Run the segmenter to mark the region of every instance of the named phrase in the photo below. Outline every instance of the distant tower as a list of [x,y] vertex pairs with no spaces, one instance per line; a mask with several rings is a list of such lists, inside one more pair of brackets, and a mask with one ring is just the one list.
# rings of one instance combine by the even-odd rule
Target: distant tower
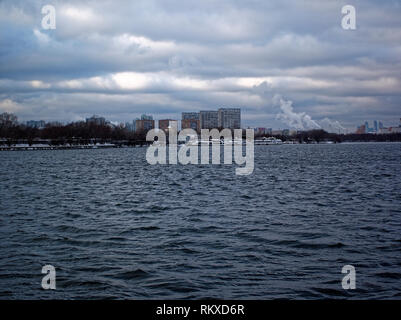
[[365,133],[369,133],[369,125],[367,120],[365,123]]
[[374,130],[377,134],[378,130],[378,122],[376,119],[374,122]]

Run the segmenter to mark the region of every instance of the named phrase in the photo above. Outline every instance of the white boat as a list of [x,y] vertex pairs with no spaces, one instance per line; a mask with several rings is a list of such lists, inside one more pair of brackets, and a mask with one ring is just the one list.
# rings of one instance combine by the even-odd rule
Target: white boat
[[255,145],[279,145],[283,144],[283,141],[280,139],[279,139],[272,137],[267,137],[269,138],[264,137],[264,138],[256,140],[254,142]]

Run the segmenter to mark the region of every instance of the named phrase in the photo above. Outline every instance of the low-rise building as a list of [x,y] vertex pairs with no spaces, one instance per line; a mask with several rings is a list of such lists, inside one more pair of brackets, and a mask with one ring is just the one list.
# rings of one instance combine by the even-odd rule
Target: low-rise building
[[165,133],[169,133],[169,129],[173,127],[176,127],[174,128],[178,129],[178,122],[177,120],[167,119],[163,119],[158,121],[159,125],[159,129],[164,131]]
[[272,130],[272,135],[275,136],[279,136],[283,135],[283,131],[281,130]]
[[104,125],[106,124],[106,121],[104,117],[100,117],[96,115],[91,116],[93,117],[87,118],[86,117],[86,122],[87,124]]
[[401,127],[390,127],[389,129],[390,133],[401,133]]
[[138,132],[146,132],[150,130],[155,128],[155,121],[153,120],[153,116],[143,114],[140,119],[135,120],[135,131]]
[[44,120],[38,120],[40,121],[33,120],[31,120],[26,122],[26,126],[32,128],[40,129],[44,128],[46,124]]
[[200,114],[196,112],[183,112],[182,115],[181,125],[181,129],[192,129],[198,132],[200,132],[201,127],[200,124]]
[[355,133],[358,134],[365,134],[366,132],[366,126],[364,125],[362,125],[358,127]]

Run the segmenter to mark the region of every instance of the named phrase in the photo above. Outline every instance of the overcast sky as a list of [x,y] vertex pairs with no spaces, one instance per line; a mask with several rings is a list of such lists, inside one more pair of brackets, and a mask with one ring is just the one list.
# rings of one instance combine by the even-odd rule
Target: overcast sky
[[[274,1],[198,0],[66,1],[0,0],[0,112],[14,112],[21,121],[33,119],[72,121],[80,120],[93,114],[101,115],[112,121],[124,122],[131,121],[143,113],[152,114],[157,119],[169,118],[180,119],[182,111],[212,110],[221,107],[241,107],[243,126],[285,128],[341,126],[351,130],[366,120],[381,120],[386,125],[398,125],[401,112],[401,1],[278,0]],[[344,30],[341,26],[341,7],[347,3],[356,7],[357,30]],[[42,29],[42,6],[50,4],[56,8],[56,30]]]

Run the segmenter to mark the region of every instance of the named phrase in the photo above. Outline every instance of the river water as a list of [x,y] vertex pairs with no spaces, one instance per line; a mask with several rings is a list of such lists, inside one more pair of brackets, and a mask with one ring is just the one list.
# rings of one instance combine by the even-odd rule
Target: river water
[[[363,144],[255,146],[255,170],[251,176],[235,176],[235,165],[148,165],[145,159],[146,148],[116,149],[0,152],[0,299],[196,299],[216,298],[225,299],[312,299],[320,298],[380,299],[401,299],[401,143],[372,143]],[[56,267],[56,290],[43,290],[41,269],[46,263]],[[354,265],[356,272],[356,290],[344,290],[341,285],[343,265]]]

